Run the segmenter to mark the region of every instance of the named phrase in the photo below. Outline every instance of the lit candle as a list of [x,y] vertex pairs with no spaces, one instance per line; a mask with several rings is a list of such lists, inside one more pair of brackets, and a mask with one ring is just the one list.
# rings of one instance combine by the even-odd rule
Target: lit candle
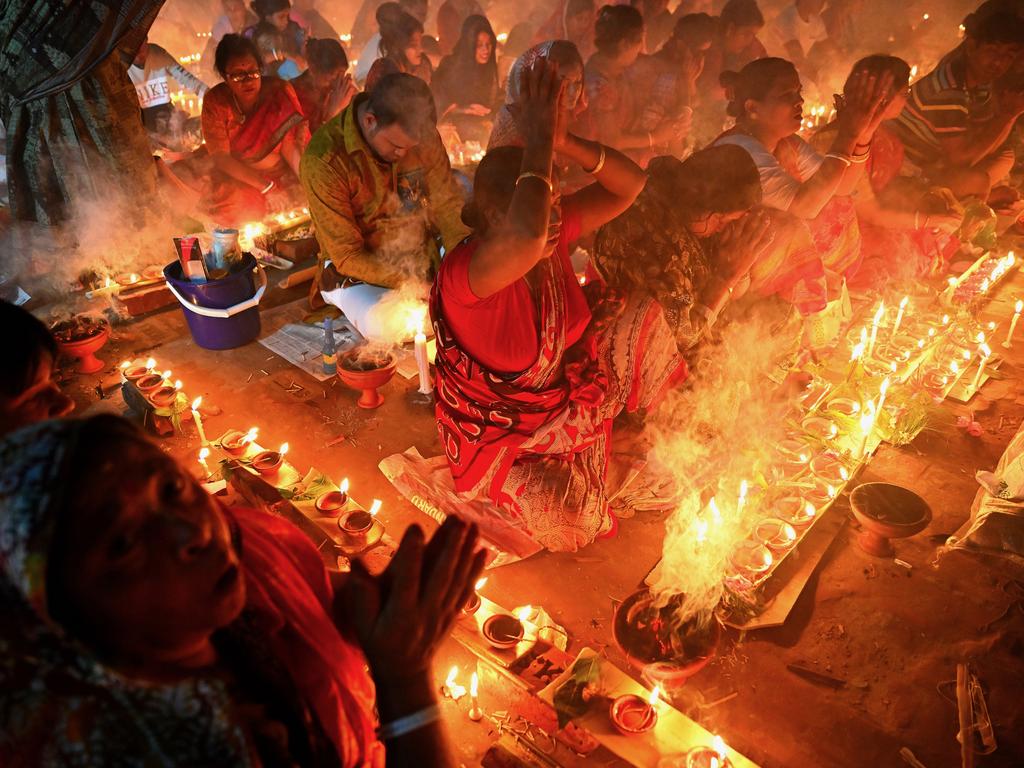
[[429,364],[426,341],[426,336],[423,330],[423,323],[421,319],[419,329],[414,338],[414,353],[419,375],[419,393],[426,395],[432,394],[433,386],[430,376]]
[[202,396],[195,398],[191,405],[192,414],[201,443],[202,447],[208,445],[208,441],[205,434],[199,409],[202,402]]
[[745,479],[740,481],[739,494],[737,505],[737,510],[742,511],[745,505],[748,491],[748,484]]
[[161,375],[165,383],[169,383],[170,378],[172,374],[172,370],[165,370]]
[[873,429],[876,415],[875,406],[874,401],[869,401],[863,413],[860,418],[860,425],[863,435],[859,453],[861,457],[865,457],[867,450],[868,440]]
[[255,442],[258,436],[258,428],[253,426],[243,437],[240,442],[243,446]]
[[884,302],[880,302],[879,307],[874,316],[870,335],[870,339],[867,351],[869,357],[873,352],[877,337],[878,328],[884,314]]
[[895,338],[902,321],[907,304],[910,298],[905,296],[899,303],[898,313],[892,330],[892,338]]
[[977,373],[972,384],[971,391],[977,391],[980,387],[985,367],[988,359],[991,354],[991,350],[987,344],[982,343],[979,349],[980,362],[979,364]]
[[157,363],[154,358],[149,358],[146,362],[146,370],[152,372],[155,368]]
[[713,522],[717,524],[721,524],[721,514],[716,502],[716,500],[713,496],[709,502],[709,508]]
[[282,459],[289,450],[289,443],[285,442],[279,447],[279,452],[282,457]]
[[882,413],[886,396],[890,381],[887,376],[883,381],[880,388],[880,395],[878,403],[878,413]]
[[1021,315],[1022,310],[1024,310],[1024,300],[1018,300],[1015,305],[1015,312],[1006,338],[1002,344],[1003,347],[1007,349],[1011,348],[1013,336]]
[[478,721],[482,719],[483,713],[479,705],[478,693],[479,691],[479,682],[477,673],[474,671],[471,676],[470,687],[470,692],[471,702],[468,714],[469,719],[473,721]]
[[374,499],[368,512],[371,517],[375,517],[381,509],[382,503],[380,499]]
[[210,453],[210,449],[206,447],[202,447],[199,452],[198,457],[198,461],[203,468],[205,476],[209,476],[210,470],[206,460]]

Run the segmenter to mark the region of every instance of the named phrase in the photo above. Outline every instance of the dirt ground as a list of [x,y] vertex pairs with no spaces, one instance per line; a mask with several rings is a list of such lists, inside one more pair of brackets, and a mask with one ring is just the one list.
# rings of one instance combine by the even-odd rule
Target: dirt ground
[[[980,766],[1023,766],[1024,758],[1024,612],[1011,594],[1015,579],[1024,582],[1024,568],[974,555],[952,554],[936,559],[936,548],[967,519],[977,487],[974,471],[992,467],[1024,418],[1024,391],[1019,377],[1024,339],[1023,335],[1004,366],[1007,378],[990,383],[972,408],[985,433],[978,439],[955,427],[955,418],[970,409],[951,403],[912,445],[898,450],[884,447],[861,479],[883,479],[906,485],[929,501],[935,518],[923,534],[896,543],[898,557],[913,566],[911,570],[864,553],[855,545],[852,517],[837,537],[783,627],[745,633],[727,631],[719,656],[690,682],[677,704],[734,747],[762,766],[904,766],[898,751],[907,746],[927,768],[959,766],[956,708],[951,687],[957,662],[969,659],[983,682],[999,746],[995,754],[977,759]],[[204,419],[209,436],[258,424],[264,445],[290,441],[289,460],[301,470],[312,465],[336,477],[349,476],[356,500],[383,499],[382,518],[395,539],[411,523],[432,524],[397,494],[376,468],[382,458],[415,445],[425,457],[440,453],[430,408],[410,402],[416,383],[397,377],[383,390],[387,401],[375,412],[355,407],[356,394],[338,384],[320,384],[255,342],[237,350],[215,353],[195,346],[176,307],[118,328],[101,355],[111,367],[97,376],[68,375],[66,384],[82,412],[124,409],[119,393],[98,400],[96,384],[116,382],[115,364],[129,357],[152,355],[184,382],[186,391],[223,412]],[[547,554],[492,571],[484,594],[503,605],[540,604],[570,632],[570,652],[586,645],[605,650],[611,661],[628,668],[611,641],[611,618],[615,603],[633,591],[659,559],[663,532],[661,517],[642,514],[621,522],[619,535],[574,554]],[[464,764],[475,765],[495,736],[485,724],[471,724],[453,705],[446,708]],[[164,442],[169,451],[193,463],[199,443],[191,428]],[[844,681],[839,690],[813,684],[786,669],[792,662]],[[267,305],[299,300],[305,289],[269,292]],[[845,499],[831,513],[846,516]],[[450,658],[438,660],[439,679]],[[324,446],[344,434],[345,440],[330,448]]]

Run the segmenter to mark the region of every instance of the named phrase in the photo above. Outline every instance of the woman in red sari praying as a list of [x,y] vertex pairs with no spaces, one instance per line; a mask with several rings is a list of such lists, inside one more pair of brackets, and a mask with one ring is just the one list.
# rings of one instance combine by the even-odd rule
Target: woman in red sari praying
[[216,50],[216,69],[225,80],[208,92],[203,103],[202,126],[207,149],[213,166],[204,209],[220,224],[237,226],[247,221],[262,219],[273,208],[287,206],[291,199],[290,190],[297,188],[299,160],[309,138],[309,128],[298,98],[291,85],[276,78],[262,76],[259,54],[251,40],[238,35],[225,35]]
[[[548,550],[572,551],[615,529],[608,507],[605,480],[612,419],[624,409],[634,411],[651,405],[662,392],[685,376],[686,370],[658,304],[647,296],[612,297],[593,282],[587,295],[574,274],[569,255],[570,244],[628,209],[645,183],[639,167],[616,151],[566,133],[563,104],[567,87],[554,64],[540,58],[523,75],[516,114],[526,148],[508,146],[490,150],[476,171],[473,200],[463,214],[475,233],[444,258],[431,295],[431,312],[437,340],[437,414],[440,435],[458,492],[469,498],[488,500],[499,508],[495,514],[509,519]],[[561,200],[552,173],[555,150],[593,175],[597,182]]]
[[860,262],[860,239],[856,215],[850,195],[862,175],[873,137],[892,93],[893,75],[858,71],[849,79],[844,96],[838,100],[837,137],[823,156],[798,135],[803,115],[802,85],[794,64],[778,57],[752,61],[738,73],[726,73],[723,78],[730,95],[729,113],[736,118],[736,126],[714,142],[719,145],[734,144],[749,152],[760,172],[764,205],[772,211],[774,225],[785,233],[773,255],[761,262],[753,276],[762,293],[779,293],[808,314],[824,308],[828,298],[827,282],[835,292],[843,276],[855,272]]

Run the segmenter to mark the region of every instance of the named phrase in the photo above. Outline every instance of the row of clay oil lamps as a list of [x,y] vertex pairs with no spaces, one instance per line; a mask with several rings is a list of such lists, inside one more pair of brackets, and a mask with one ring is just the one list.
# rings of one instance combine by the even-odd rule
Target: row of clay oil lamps
[[133,363],[129,361],[121,362],[120,371],[124,380],[133,383],[136,388],[152,406],[159,408],[169,408],[174,404],[182,387],[182,382],[178,380],[171,381],[172,372],[168,370],[161,372],[156,370],[157,362],[151,357],[144,363]]
[[[919,365],[917,381],[928,393],[945,395],[954,376],[963,374],[972,361],[971,343],[978,343],[977,364],[973,388],[978,386],[990,351],[984,339],[995,330],[995,322],[983,327],[973,321],[952,323],[946,314],[938,322],[928,322],[910,314],[908,297],[887,309],[882,302],[874,313],[870,332],[867,327],[852,331],[849,337],[854,349],[850,366],[860,363],[871,378],[883,377],[878,397],[865,403],[846,397],[827,398],[829,387],[823,383],[804,399],[811,411],[803,417],[799,430],[794,430],[778,444],[769,479],[780,487],[762,501],[773,513],[757,522],[748,538],[733,551],[725,584],[734,592],[746,592],[760,584],[850,480],[852,466],[845,457],[848,453],[855,462],[868,458],[869,440],[885,407],[885,399],[890,383],[905,383]],[[1008,269],[1014,263],[1004,258],[997,263]],[[738,507],[748,502],[743,491]],[[1017,302],[1015,321],[1024,302]],[[920,364],[931,352],[930,363]],[[1007,335],[1007,344],[1012,340],[1012,330]]]

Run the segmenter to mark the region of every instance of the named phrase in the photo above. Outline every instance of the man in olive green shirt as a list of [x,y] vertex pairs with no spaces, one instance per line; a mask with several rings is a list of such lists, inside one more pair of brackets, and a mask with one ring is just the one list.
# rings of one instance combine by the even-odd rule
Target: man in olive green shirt
[[363,335],[380,337],[383,332],[372,310],[394,289],[410,285],[427,285],[438,258],[437,238],[448,251],[470,233],[460,220],[463,199],[435,124],[436,119],[431,92],[422,80],[407,74],[393,74],[382,79],[372,93],[358,95],[346,109],[315,132],[301,160],[300,173],[321,250],[318,286],[325,301],[339,307]]

